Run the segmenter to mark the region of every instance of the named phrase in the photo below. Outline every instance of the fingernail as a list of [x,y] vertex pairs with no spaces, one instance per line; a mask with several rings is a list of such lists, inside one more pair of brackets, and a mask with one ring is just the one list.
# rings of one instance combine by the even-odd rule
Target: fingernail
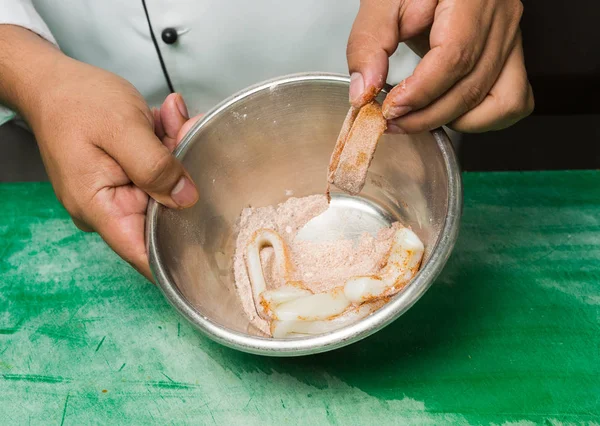
[[187,177],[183,176],[178,182],[171,192],[171,197],[175,203],[179,206],[183,208],[188,207],[192,205],[197,201],[198,197],[198,193],[195,187],[192,183]]
[[351,74],[350,85],[349,93],[350,103],[354,104],[354,103],[359,101],[364,91],[364,80],[362,74],[356,72]]
[[392,123],[388,123],[386,131],[387,133],[396,134],[406,134],[406,132],[398,126],[397,125]]
[[397,118],[406,114],[412,110],[412,107],[408,106],[392,106],[386,105],[382,110],[382,112],[385,118],[389,120],[396,118]]
[[185,102],[180,94],[179,93],[176,97],[176,104],[181,114],[186,120],[189,119],[189,113],[186,106]]

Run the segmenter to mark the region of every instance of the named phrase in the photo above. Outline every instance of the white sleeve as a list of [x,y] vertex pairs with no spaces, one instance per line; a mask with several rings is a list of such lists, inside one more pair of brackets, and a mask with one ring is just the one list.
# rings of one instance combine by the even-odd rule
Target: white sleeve
[[45,39],[56,45],[58,45],[47,26],[35,9],[31,0],[0,0],[0,24],[10,24],[26,28],[36,33]]
[[[55,45],[57,44],[49,29],[35,9],[31,0],[0,0],[0,24],[10,24],[26,28],[34,32]],[[16,113],[0,104],[0,125],[16,117]]]

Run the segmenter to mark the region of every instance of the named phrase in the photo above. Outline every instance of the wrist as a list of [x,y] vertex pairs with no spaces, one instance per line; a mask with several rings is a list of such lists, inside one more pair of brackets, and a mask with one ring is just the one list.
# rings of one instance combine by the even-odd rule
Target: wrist
[[26,121],[30,121],[39,107],[49,82],[49,76],[56,74],[56,68],[60,62],[68,58],[52,44],[27,29],[12,25],[0,25],[0,73],[2,77],[0,81],[0,102],[18,111]]

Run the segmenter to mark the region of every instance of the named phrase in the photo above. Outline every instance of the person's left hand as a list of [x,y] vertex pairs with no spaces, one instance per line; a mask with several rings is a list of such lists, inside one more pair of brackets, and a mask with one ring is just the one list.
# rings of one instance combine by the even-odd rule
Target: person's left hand
[[[114,217],[121,219],[123,223],[116,221],[123,235],[118,247],[117,253],[125,259],[137,270],[149,280],[153,281],[147,256],[132,257],[130,253],[147,253],[145,242],[145,227],[146,213],[149,197],[145,191],[131,183],[128,188],[121,190],[120,195],[114,197],[114,205],[109,205],[108,209]],[[176,92],[167,96],[161,107],[152,109],[154,132],[163,144],[172,152],[192,126],[202,115],[189,118],[187,108],[181,95]],[[86,232],[92,232],[97,230],[73,215],[73,220],[77,227]],[[123,251],[125,246],[129,257],[123,257]],[[105,240],[105,235],[101,234]]]
[[[152,112],[154,124],[154,131],[156,135],[172,153],[176,147],[192,126],[202,115],[189,118],[186,105],[181,95],[176,92],[168,95],[160,108],[153,108]],[[135,212],[135,219],[130,220],[130,226],[129,251],[133,253],[147,253],[144,234],[145,226],[145,216],[148,204],[149,198],[144,191],[132,185],[132,189],[129,194],[124,194],[121,204],[129,212]],[[154,281],[146,258],[145,260],[132,265],[149,280]],[[73,219],[79,228],[87,232],[94,230],[80,221]]]
[[[201,118],[202,114],[189,118],[185,102],[180,94],[176,93],[168,95],[160,108],[153,108],[152,111],[154,122],[154,130],[156,135],[169,150],[173,152],[179,143],[197,120]],[[137,220],[131,223],[138,228],[132,230],[130,244],[136,247],[131,247],[131,252],[138,253],[142,253],[146,252],[144,232],[145,226],[145,213],[147,209],[149,197],[141,190],[134,187],[134,191],[138,192],[138,197],[130,197],[130,203],[136,202],[137,206],[130,204],[128,208],[133,211],[138,211],[144,218],[144,220]],[[154,281],[147,261],[134,266],[144,276],[151,281]],[[78,223],[78,227],[83,230],[90,231],[84,224]]]
[[[177,93],[171,93],[165,100],[160,108],[153,108],[152,111],[154,123],[154,130],[156,135],[169,150],[173,152],[179,143],[197,120],[201,118],[202,114],[189,118],[186,105],[181,95]],[[136,196],[129,196],[127,210],[135,212],[144,219],[142,220],[132,220],[131,225],[130,252],[137,253],[142,253],[146,252],[144,232],[145,226],[145,213],[147,209],[149,197],[140,189],[133,187],[132,191],[135,191]],[[141,274],[151,281],[153,280],[147,260],[138,264],[132,264]],[[75,219],[73,219],[78,227],[87,232],[93,231],[89,226]]]

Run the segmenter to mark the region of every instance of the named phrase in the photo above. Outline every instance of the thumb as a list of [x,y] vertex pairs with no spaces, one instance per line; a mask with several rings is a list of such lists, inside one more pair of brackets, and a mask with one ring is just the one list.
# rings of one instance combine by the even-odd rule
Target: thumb
[[372,100],[383,87],[388,74],[389,58],[397,49],[399,41],[399,32],[398,19],[400,0],[362,0],[360,6],[359,11],[352,28],[347,47],[347,58],[349,70],[351,75],[350,92],[350,103],[356,107],[361,107]]
[[198,192],[191,178],[182,165],[171,153],[168,147],[162,144],[155,134],[152,128],[147,125],[139,124],[130,126],[119,139],[107,144],[103,147],[116,161],[135,185],[143,190],[158,202],[168,207],[175,208],[185,208],[195,204],[198,198]]

